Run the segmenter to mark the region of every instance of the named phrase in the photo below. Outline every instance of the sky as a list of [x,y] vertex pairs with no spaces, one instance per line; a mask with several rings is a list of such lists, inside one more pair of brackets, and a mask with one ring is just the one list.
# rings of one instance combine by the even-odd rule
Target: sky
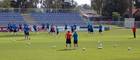
[[78,4],[79,5],[86,4],[91,5],[91,0],[75,0]]

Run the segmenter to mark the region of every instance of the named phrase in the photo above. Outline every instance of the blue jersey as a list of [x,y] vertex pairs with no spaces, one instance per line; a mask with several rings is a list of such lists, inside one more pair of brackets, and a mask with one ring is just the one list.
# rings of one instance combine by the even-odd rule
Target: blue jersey
[[86,26],[89,28],[87,29],[90,29],[90,25]]
[[69,28],[67,27],[69,26],[65,25],[65,30]]
[[12,24],[12,28],[13,30],[17,30],[17,28],[18,28],[16,24]]
[[48,22],[46,28],[49,29],[50,24],[49,26]]
[[30,30],[28,25],[24,25],[24,32],[29,32],[29,30]]
[[33,28],[36,29],[38,27],[35,25],[33,25]]
[[76,42],[78,39],[78,34],[75,32],[74,31],[73,37]]
[[75,31],[77,29],[77,25],[73,25]]
[[10,22],[7,27],[8,29],[12,29],[12,24]]
[[100,25],[99,28],[99,30],[102,30],[102,25]]
[[93,27],[90,23],[88,26],[88,31],[93,32]]

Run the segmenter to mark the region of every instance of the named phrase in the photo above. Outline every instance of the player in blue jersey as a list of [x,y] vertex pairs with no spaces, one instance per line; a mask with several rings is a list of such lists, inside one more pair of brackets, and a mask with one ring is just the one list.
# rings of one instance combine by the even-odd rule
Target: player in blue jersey
[[75,32],[77,29],[77,25],[75,24],[73,26]]
[[37,26],[35,25],[33,25],[33,28],[36,33],[37,31]]
[[56,30],[57,36],[59,34],[59,30],[58,26],[56,26]]
[[45,24],[40,24],[42,25],[41,29],[44,30],[45,28]]
[[29,32],[30,30],[29,25],[25,24],[24,25],[24,30],[25,40],[30,40],[29,36]]
[[76,31],[73,33],[73,41],[74,39],[73,43],[74,41],[74,46],[75,48],[78,47],[78,35]]
[[18,31],[22,31],[23,27],[22,29],[22,24],[19,24]]
[[12,28],[14,35],[17,35],[18,28],[16,24],[12,24]]
[[88,27],[88,32],[94,32],[93,27],[91,24],[88,24],[87,29]]
[[12,24],[10,23],[9,22],[7,28],[8,32],[13,32],[12,28]]
[[47,22],[46,27],[46,28],[49,33],[50,26],[49,22],[48,24]]
[[67,31],[68,27],[67,23],[65,26],[65,31]]
[[99,33],[101,34],[102,33],[102,29],[103,27],[100,23],[99,28]]

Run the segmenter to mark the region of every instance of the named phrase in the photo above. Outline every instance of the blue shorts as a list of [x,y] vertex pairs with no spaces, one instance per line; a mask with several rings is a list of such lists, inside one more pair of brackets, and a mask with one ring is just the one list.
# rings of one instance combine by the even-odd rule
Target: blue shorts
[[13,32],[17,32],[16,28],[15,30],[14,28]]
[[25,32],[23,33],[27,36],[29,36],[29,32]]
[[74,44],[77,44],[78,42],[78,40],[74,40]]

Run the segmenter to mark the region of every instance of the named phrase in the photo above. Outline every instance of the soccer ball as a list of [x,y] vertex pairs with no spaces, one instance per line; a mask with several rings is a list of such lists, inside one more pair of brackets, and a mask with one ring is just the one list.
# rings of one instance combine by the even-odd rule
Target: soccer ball
[[84,51],[87,49],[85,48],[81,49]]
[[98,47],[98,49],[102,49],[104,47]]
[[103,43],[99,43],[98,47],[96,48],[101,49],[103,48]]
[[128,47],[128,51],[132,50],[132,48],[130,47]]

